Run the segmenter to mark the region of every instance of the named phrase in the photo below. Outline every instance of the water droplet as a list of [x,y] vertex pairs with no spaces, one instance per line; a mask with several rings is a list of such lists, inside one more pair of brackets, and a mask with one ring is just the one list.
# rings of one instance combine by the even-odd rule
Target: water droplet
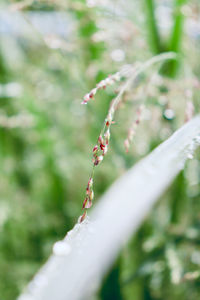
[[60,241],[56,242],[53,246],[53,253],[56,255],[63,256],[67,255],[71,252],[71,248],[69,244],[67,242],[63,241]]
[[164,112],[164,117],[168,120],[172,120],[175,116],[175,114],[173,110],[171,109],[166,109]]

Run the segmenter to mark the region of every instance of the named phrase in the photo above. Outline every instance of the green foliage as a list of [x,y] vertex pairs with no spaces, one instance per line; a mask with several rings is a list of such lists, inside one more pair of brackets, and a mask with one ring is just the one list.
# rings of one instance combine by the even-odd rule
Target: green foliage
[[[118,86],[100,91],[94,102],[86,106],[80,105],[83,95],[109,74],[118,71],[122,64],[143,60],[150,56],[150,48],[157,54],[167,49],[180,53],[184,51],[191,69],[199,76],[199,71],[196,65],[200,57],[194,42],[189,50],[183,47],[184,42],[190,42],[190,38],[183,35],[183,16],[180,10],[185,1],[176,1],[172,31],[167,44],[163,41],[155,17],[155,2],[148,0],[146,17],[149,27],[138,21],[137,15],[144,15],[143,10],[131,9],[131,1],[124,18],[120,8],[110,12],[108,7],[88,7],[85,1],[55,1],[54,5],[46,1],[36,1],[24,6],[22,15],[26,12],[62,11],[72,23],[70,35],[64,36],[46,36],[28,22],[24,26],[30,30],[21,36],[10,35],[0,35],[0,229],[0,299],[11,300],[16,298],[34,274],[42,265],[51,253],[54,242],[62,238],[72,227],[81,213],[81,207],[84,195],[84,188],[91,170],[91,151],[96,141],[110,103]],[[185,279],[184,275],[199,269],[200,261],[199,234],[199,205],[200,185],[199,178],[200,170],[198,153],[193,167],[192,160],[180,175],[130,243],[122,250],[120,257],[104,280],[97,299],[169,299],[173,300],[184,299],[198,300],[199,291],[199,277],[192,280]],[[184,88],[184,77],[153,85],[151,81],[152,73],[139,79],[135,87],[135,95],[127,93],[119,113],[113,126],[110,151],[95,176],[95,202],[112,182],[133,164],[152,150],[183,122],[185,106],[183,95],[179,93],[180,85]],[[136,136],[132,148],[127,155],[124,150],[123,142],[127,135],[127,131],[135,116],[137,104],[141,101],[147,102],[147,115]],[[180,265],[180,282],[173,281],[173,267],[169,260],[174,258]],[[166,119],[164,113],[169,106],[177,112],[173,120]],[[124,59],[120,60],[113,59],[113,52],[116,48],[124,53]],[[176,73],[178,66],[171,62],[166,69],[171,75]],[[194,101],[198,112],[199,106],[199,89],[194,94]],[[151,43],[145,43],[145,33],[148,29]],[[194,54],[195,63],[190,54],[192,50]],[[195,0],[190,5],[200,5]],[[172,100],[163,102],[168,96]]]
[[[153,52],[157,54],[167,51],[172,51],[178,53],[176,54],[181,54],[181,45],[184,29],[184,17],[182,9],[183,9],[183,5],[188,1],[186,0],[174,0],[173,24],[172,29],[167,41],[163,41],[163,37],[159,32],[159,25],[155,13],[155,5],[154,0],[145,0],[146,5],[147,27],[148,27],[149,43]],[[178,69],[178,61],[171,60],[173,61],[168,62],[163,66],[162,73],[165,75],[172,77],[176,76]]]

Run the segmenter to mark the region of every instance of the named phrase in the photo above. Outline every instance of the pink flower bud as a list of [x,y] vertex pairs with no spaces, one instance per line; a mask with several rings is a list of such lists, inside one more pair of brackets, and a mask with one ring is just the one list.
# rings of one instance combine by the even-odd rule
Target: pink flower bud
[[83,104],[87,104],[87,101],[84,100],[80,103]]
[[100,144],[100,149],[103,150],[104,150],[105,146],[104,144]]
[[94,193],[92,189],[90,192],[89,199],[92,201],[94,197]]
[[90,198],[85,207],[85,208],[89,209],[92,205],[92,200],[91,202]]
[[98,139],[98,143],[100,144],[104,144],[102,143],[104,142],[102,136],[100,135]]
[[88,197],[87,196],[84,200],[82,208],[83,210],[85,208],[88,201]]
[[98,150],[98,145],[95,145],[94,149],[93,147],[93,152],[95,152],[95,154]]
[[92,160],[95,166],[97,166],[99,162],[98,163],[98,158],[96,156],[96,158]]
[[87,214],[86,210],[80,218],[79,221],[80,223],[83,222]]
[[103,155],[105,155],[106,154],[108,150],[108,146],[106,145],[103,151]]
[[95,167],[96,166],[100,164],[99,163],[103,160],[103,155],[99,155],[101,156],[97,156],[94,162]]
[[93,98],[94,94],[91,92],[90,91],[89,98]]

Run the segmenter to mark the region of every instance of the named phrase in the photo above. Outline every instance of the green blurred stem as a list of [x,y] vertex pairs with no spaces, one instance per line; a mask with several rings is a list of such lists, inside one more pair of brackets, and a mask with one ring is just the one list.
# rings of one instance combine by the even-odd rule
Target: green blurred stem
[[100,290],[99,295],[101,300],[108,300],[112,299],[117,300],[123,300],[122,289],[120,280],[121,268],[121,262],[120,264],[121,258],[118,258],[107,275],[104,279],[102,286]]
[[[184,16],[182,13],[182,8],[184,4],[185,4],[187,0],[175,0],[174,6],[174,15],[172,31],[170,35],[169,40],[167,43],[167,47],[164,47],[163,44],[162,39],[159,32],[158,26],[155,15],[155,4],[154,0],[145,0],[146,8],[147,29],[149,36],[150,46],[154,54],[159,54],[166,51],[170,51],[174,52],[178,54],[181,52],[181,45],[184,27]],[[163,67],[161,71],[163,75],[166,75],[170,77],[175,77],[178,69],[179,61],[169,60],[171,61],[166,62]]]
[[155,15],[155,5],[154,0],[145,0],[146,9],[146,13],[148,32],[150,45],[154,54],[158,54],[162,52],[163,52],[163,50],[161,44],[161,40],[158,28],[158,26]]
[[[172,51],[178,53],[180,53],[183,34],[184,28],[184,16],[182,12],[182,8],[183,6],[186,2],[186,0],[175,0],[174,19],[174,23],[170,37],[169,45],[169,49],[167,50]],[[176,75],[178,67],[179,62],[177,60],[175,61],[169,61],[167,65],[168,66],[166,70],[166,75],[173,77]]]
[[8,72],[4,61],[3,58],[1,51],[1,48],[0,51],[0,83],[5,83],[7,82]]

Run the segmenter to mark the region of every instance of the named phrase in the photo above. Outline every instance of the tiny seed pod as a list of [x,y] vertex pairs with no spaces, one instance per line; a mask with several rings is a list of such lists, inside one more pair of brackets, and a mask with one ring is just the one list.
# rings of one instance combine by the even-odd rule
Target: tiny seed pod
[[84,209],[86,206],[88,201],[88,197],[86,197],[83,203],[82,209]]
[[95,167],[96,166],[100,164],[103,159],[103,155],[99,155],[101,156],[97,156],[95,161],[94,162]]
[[87,101],[85,102],[89,101],[90,97],[90,94],[86,94],[84,97],[84,101]]
[[87,104],[87,101],[84,100],[80,103],[83,104]]
[[93,149],[93,151],[95,154],[98,150],[98,145],[95,145]]
[[86,209],[81,217],[80,216],[79,222],[82,223],[87,215]]
[[105,146],[104,144],[100,144],[100,149],[103,150],[104,150]]
[[92,201],[94,197],[94,193],[92,189],[90,192],[89,198],[91,202]]
[[94,166],[97,166],[99,164],[98,157],[96,157],[96,158],[92,160],[94,164]]
[[92,205],[92,201],[89,199],[85,207],[85,208],[89,209]]
[[100,144],[104,144],[102,143],[104,142],[102,136],[100,135],[98,139],[98,143]]
[[108,146],[106,145],[103,151],[103,155],[105,155],[106,154],[108,150]]

